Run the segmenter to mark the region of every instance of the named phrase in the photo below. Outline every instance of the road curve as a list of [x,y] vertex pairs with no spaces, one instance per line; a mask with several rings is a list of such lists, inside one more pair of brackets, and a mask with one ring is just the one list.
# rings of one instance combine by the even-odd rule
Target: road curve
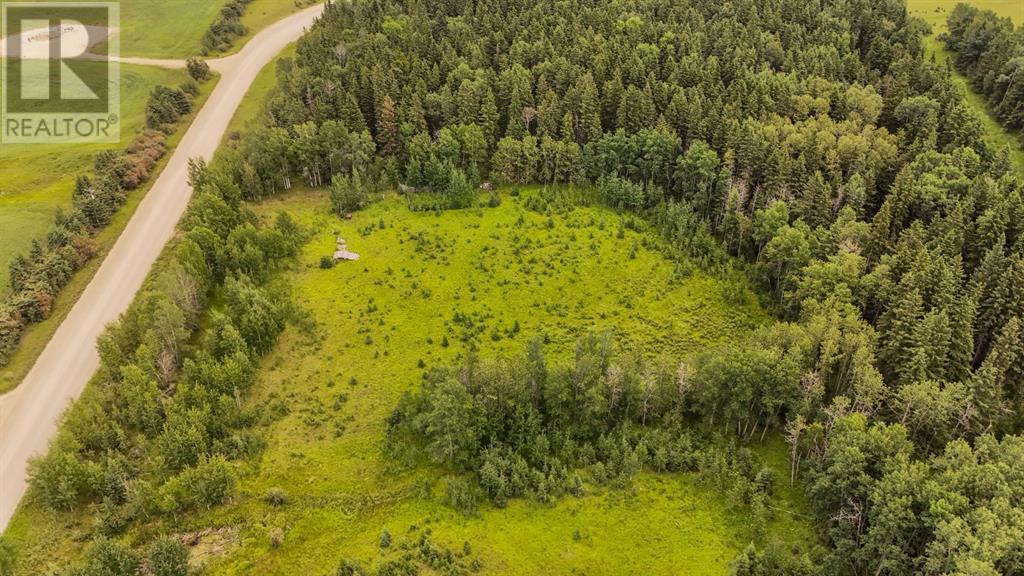
[[259,71],[290,43],[296,40],[322,12],[324,6],[318,5],[287,17],[256,34],[238,54],[217,61],[221,78],[163,170],[81,296],[52,338],[23,382],[12,392],[0,398],[0,533],[5,529],[26,488],[26,466],[30,458],[45,451],[49,442],[56,434],[59,417],[72,400],[78,396],[100,364],[95,344],[104,328],[126,310],[166,243],[170,240],[191,196],[191,190],[186,183],[188,159],[193,157],[212,158],[234,113]]

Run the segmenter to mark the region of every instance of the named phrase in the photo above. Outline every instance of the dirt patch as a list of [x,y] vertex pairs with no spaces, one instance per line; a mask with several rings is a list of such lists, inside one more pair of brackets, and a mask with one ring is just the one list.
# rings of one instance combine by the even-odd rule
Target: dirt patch
[[239,531],[237,525],[218,528],[208,528],[195,532],[183,534],[179,536],[184,544],[189,547],[189,565],[191,569],[198,570],[202,568],[209,562],[217,558],[225,556],[240,544]]

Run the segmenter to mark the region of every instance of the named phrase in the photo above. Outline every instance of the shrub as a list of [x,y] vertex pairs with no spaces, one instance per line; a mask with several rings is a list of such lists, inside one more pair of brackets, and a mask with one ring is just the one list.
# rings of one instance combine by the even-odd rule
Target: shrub
[[191,100],[184,90],[158,85],[153,90],[146,105],[146,125],[152,129],[167,129],[164,127],[177,123],[181,116],[188,113],[191,109]]
[[343,559],[340,563],[338,570],[336,572],[336,576],[367,576],[367,572],[358,561]]
[[177,538],[169,537],[163,537],[158,539],[151,545],[147,556],[149,572],[152,576],[187,576],[189,571],[188,563],[189,555],[187,547]]
[[87,550],[83,563],[71,571],[72,576],[135,576],[140,560],[137,554],[128,547],[115,541],[101,537]]
[[25,325],[23,317],[18,310],[6,302],[0,302],[0,365],[4,365],[15,349],[19,341]]
[[663,192],[657,186],[651,185],[646,186],[624,179],[613,177],[603,179],[598,182],[598,190],[599,194],[607,204],[615,208],[635,210],[639,211],[654,205],[663,197]]
[[31,484],[47,504],[53,508],[66,510],[72,508],[86,492],[89,481],[87,468],[73,453],[58,446],[54,446],[43,458],[32,461],[29,466],[29,480]]
[[194,80],[202,82],[210,78],[210,67],[205,61],[197,57],[192,57],[187,60],[187,67],[188,73]]
[[215,51],[225,51],[229,49],[236,38],[244,35],[247,31],[241,22],[241,17],[244,13],[250,0],[233,0],[222,8],[220,15],[209,27],[202,40],[202,46],[204,54]]
[[189,96],[193,98],[197,97],[199,94],[199,89],[197,83],[193,80],[190,79],[183,82],[179,85],[179,89]]
[[476,191],[470,183],[465,174],[460,170],[454,168],[451,172],[447,187],[445,191],[446,203],[446,207],[450,209],[458,209],[471,207],[475,204],[476,198]]
[[378,568],[376,572],[377,576],[415,576],[419,574],[419,570],[412,560],[407,558],[401,558],[399,559],[394,559],[383,562]]
[[336,264],[334,258],[330,256],[325,255],[320,258],[319,267],[322,269],[329,269],[333,268]]
[[0,576],[13,576],[14,572],[14,561],[13,556],[9,547],[4,540],[0,539]]
[[285,534],[283,529],[279,527],[275,527],[270,530],[268,537],[271,548],[279,548],[284,542]]
[[271,487],[266,493],[264,497],[265,502],[273,506],[282,506],[288,503],[288,497],[285,491],[277,487]]
[[179,510],[202,508],[207,509],[224,502],[229,498],[235,489],[236,479],[230,465],[223,456],[215,456],[205,460],[197,465],[186,469],[169,481],[165,487],[166,491],[170,496],[175,508]]
[[157,162],[166,153],[166,135],[160,131],[152,130],[146,130],[134,139],[125,152],[122,165],[119,169],[121,184],[127,190],[135,189],[148,179]]
[[474,515],[477,509],[478,495],[478,489],[472,482],[461,478],[450,478],[447,484],[446,491],[446,501],[448,505],[466,515]]

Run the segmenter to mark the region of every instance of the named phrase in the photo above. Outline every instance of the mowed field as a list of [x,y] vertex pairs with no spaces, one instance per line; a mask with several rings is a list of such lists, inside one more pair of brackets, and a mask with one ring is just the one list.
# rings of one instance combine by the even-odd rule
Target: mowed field
[[96,153],[106,149],[118,149],[127,146],[138,132],[145,128],[145,106],[151,90],[158,84],[177,86],[188,78],[185,72],[143,66],[121,65],[121,142],[117,144],[42,144],[2,145],[0,168],[0,292],[7,289],[8,265],[14,256],[27,250],[32,240],[44,234],[51,228],[55,211],[59,207],[70,208],[75,178],[90,171]]
[[[940,61],[948,59],[950,54],[938,38],[940,34],[946,31],[948,17],[957,4],[964,3],[983,9],[993,11],[1001,16],[1010,18],[1017,27],[1024,23],[1024,0],[907,0],[908,11],[914,16],[921,18],[931,25],[933,34],[926,39],[926,50]],[[994,145],[999,148],[1009,147],[1013,161],[1019,171],[1024,174],[1024,149],[1018,135],[1006,130],[991,113],[984,97],[972,90],[966,78],[954,70],[954,78],[963,91],[968,102],[981,120],[989,140]]]
[[[120,12],[120,49],[123,56],[166,58],[181,58],[200,54],[201,38],[214,21],[228,0],[122,0],[118,3]],[[243,21],[251,36],[254,32],[300,9],[293,0],[253,0],[248,6]],[[235,42],[233,52],[245,43],[247,37]],[[61,2],[66,0],[39,0],[45,2]]]

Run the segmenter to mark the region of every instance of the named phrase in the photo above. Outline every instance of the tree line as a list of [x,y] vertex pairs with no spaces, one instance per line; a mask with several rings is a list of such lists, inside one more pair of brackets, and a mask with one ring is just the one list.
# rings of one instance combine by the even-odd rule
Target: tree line
[[127,198],[127,193],[143,185],[149,178],[156,164],[166,153],[166,138],[174,132],[182,117],[190,112],[199,88],[194,82],[189,81],[178,87],[156,86],[150,94],[145,108],[146,126],[123,151],[105,150],[94,157],[91,174],[80,175],[75,181],[70,212],[59,210],[55,216],[53,229],[44,236],[33,240],[30,251],[16,256],[9,265],[9,289],[0,303],[0,365],[6,364],[15,350],[26,327],[49,317],[55,297],[72,277],[96,252],[94,237],[106,226]]
[[305,233],[283,212],[271,224],[263,223],[243,204],[240,191],[225,170],[193,161],[189,176],[195,195],[180,226],[182,236],[173,249],[173,262],[152,287],[140,294],[121,319],[106,330],[99,340],[100,367],[96,377],[63,417],[60,430],[45,456],[30,462],[29,481],[32,493],[55,510],[89,508],[94,511],[96,540],[69,574],[136,574],[144,555],[113,538],[134,522],[217,505],[233,496],[237,476],[231,460],[249,457],[261,450],[262,440],[250,427],[262,418],[273,417],[268,406],[244,407],[243,401],[255,378],[259,359],[269,350],[291,316],[286,296],[268,283],[272,273],[296,255]]

